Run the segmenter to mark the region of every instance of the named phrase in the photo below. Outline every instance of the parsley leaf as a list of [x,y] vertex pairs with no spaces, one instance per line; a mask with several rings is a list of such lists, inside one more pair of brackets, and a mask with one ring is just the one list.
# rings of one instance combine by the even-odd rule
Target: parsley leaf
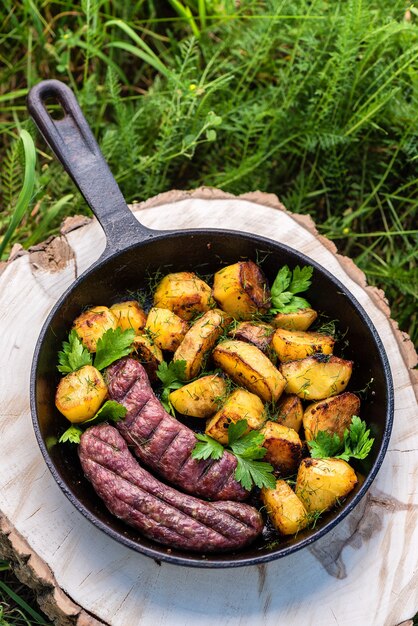
[[313,266],[305,266],[301,268],[297,265],[293,271],[291,282],[288,289],[293,294],[302,292],[307,290],[310,286],[312,281],[311,280],[313,272]]
[[168,364],[164,361],[159,365],[156,373],[165,388],[174,389],[179,388],[185,384],[184,381],[186,365],[186,360],[178,360],[176,361],[172,361]]
[[198,440],[198,442],[195,446],[191,454],[192,458],[200,460],[201,459],[207,460],[205,459],[211,458],[217,460],[221,458],[224,451],[224,447],[217,441],[208,435],[204,434],[194,434]]
[[248,424],[246,420],[240,420],[236,423],[232,422],[230,423],[228,429],[228,441],[229,445],[235,444],[244,434],[248,428]]
[[311,456],[314,458],[327,458],[334,457],[342,449],[342,443],[340,438],[336,433],[332,434],[327,431],[318,431],[315,438],[307,442],[310,450]]
[[102,370],[115,361],[131,353],[133,341],[136,332],[132,329],[123,330],[119,327],[115,329],[108,329],[97,342],[96,355],[94,361],[94,367],[99,370]]
[[343,440],[344,444],[344,452],[337,457],[347,461],[350,457],[360,459],[366,458],[370,451],[374,442],[374,438],[370,438],[370,429],[367,429],[366,423],[357,416],[353,416],[349,430],[345,431]]
[[82,429],[76,426],[71,426],[63,433],[59,439],[59,443],[69,442],[71,443],[78,444],[80,443],[80,439],[83,432]]
[[231,423],[228,428],[228,440],[231,451],[237,459],[237,467],[235,473],[235,478],[245,489],[250,490],[254,484],[258,487],[263,487],[274,488],[276,484],[276,480],[273,474],[273,467],[268,463],[258,460],[264,457],[267,452],[266,448],[262,447],[264,440],[264,436],[261,432],[254,430],[246,433],[248,426],[247,420],[240,420],[236,423]]
[[175,361],[172,361],[168,364],[164,361],[159,365],[156,373],[158,377],[163,384],[163,388],[160,399],[166,411],[175,416],[175,412],[174,408],[169,400],[170,391],[181,388],[185,383],[184,379],[186,366],[187,364],[185,360],[179,360]]
[[83,345],[75,330],[71,330],[68,337],[68,341],[64,341],[62,345],[62,350],[58,352],[58,358],[59,364],[57,368],[61,374],[67,374],[77,370],[86,365],[92,365],[92,358],[90,353]]
[[275,279],[271,288],[271,298],[272,306],[269,313],[286,313],[295,312],[301,309],[311,307],[307,300],[294,295],[307,290],[311,284],[311,280],[313,272],[313,266],[295,267],[292,273],[288,266],[284,266],[279,271]]
[[[264,436],[260,431],[252,430],[247,433],[248,425],[247,420],[240,420],[235,423],[230,423],[228,430],[228,450],[237,458],[237,466],[235,472],[235,478],[249,492],[253,486],[273,488],[277,485],[271,464],[258,460],[263,458],[267,452],[266,448],[262,447]],[[221,458],[225,447],[208,435],[196,434],[197,442],[192,452],[192,458],[199,459],[206,459],[210,458],[217,459]]]
[[362,459],[366,458],[370,451],[375,439],[370,437],[370,429],[367,429],[366,423],[357,416],[353,416],[351,422],[349,429],[346,429],[342,440],[336,433],[332,434],[326,431],[319,431],[314,439],[308,442],[312,458],[339,458],[347,461],[351,458]]
[[59,443],[68,442],[78,444],[80,443],[80,438],[84,431],[84,426],[90,427],[95,424],[110,421],[117,422],[124,418],[127,412],[127,408],[115,401],[111,400],[105,402],[93,417],[81,423],[77,426],[72,425],[62,434],[59,440]]
[[260,488],[265,487],[274,489],[276,485],[276,479],[272,473],[273,468],[269,463],[251,460],[247,459],[240,455],[236,455],[237,459],[237,468],[235,472],[235,477],[245,489],[250,490],[254,484]]
[[87,424],[92,425],[92,422],[97,423],[109,421],[117,422],[124,418],[127,412],[127,408],[121,404],[116,401],[112,400],[107,400],[102,406],[93,417],[88,420],[84,420],[83,424]]

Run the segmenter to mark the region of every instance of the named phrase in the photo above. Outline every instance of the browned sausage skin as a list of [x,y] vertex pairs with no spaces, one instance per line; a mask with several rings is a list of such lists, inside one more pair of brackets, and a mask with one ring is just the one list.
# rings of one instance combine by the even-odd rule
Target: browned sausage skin
[[211,552],[237,549],[249,544],[261,533],[263,526],[262,517],[256,509],[246,504],[237,502],[207,502],[179,492],[173,488],[162,483],[139,465],[130,453],[125,441],[115,428],[107,424],[101,424],[92,427],[83,433],[79,447],[79,456],[84,473],[106,505],[110,512],[141,531],[144,535],[160,543],[177,548],[201,552]]
[[237,462],[235,457],[226,450],[220,460],[196,460],[191,457],[191,453],[197,441],[192,430],[168,414],[154,394],[143,366],[136,360],[128,357],[117,362],[107,369],[107,379],[110,398],[119,402],[128,409],[124,421],[118,423],[119,430],[138,458],[165,479],[191,494],[212,500],[244,500],[249,494],[234,477]]

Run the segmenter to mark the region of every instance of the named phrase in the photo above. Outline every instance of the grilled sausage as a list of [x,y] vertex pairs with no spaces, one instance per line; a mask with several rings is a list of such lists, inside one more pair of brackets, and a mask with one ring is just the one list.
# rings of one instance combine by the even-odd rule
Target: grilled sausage
[[119,402],[127,408],[125,419],[116,425],[128,444],[133,446],[134,453],[139,459],[169,482],[176,485],[186,492],[212,500],[244,500],[249,494],[234,477],[237,462],[235,457],[226,450],[220,460],[196,460],[191,457],[191,453],[197,441],[192,430],[168,414],[154,394],[143,366],[136,359],[124,358],[107,369],[107,379],[110,398]]
[[124,439],[114,427],[107,424],[99,424],[85,431],[81,437],[79,448],[79,456],[84,473],[111,513],[140,530],[143,535],[165,545],[202,553],[238,549],[252,542],[262,532],[263,522],[261,516],[255,508],[243,503],[226,501],[210,503],[182,493],[162,483],[138,464],[131,454]]

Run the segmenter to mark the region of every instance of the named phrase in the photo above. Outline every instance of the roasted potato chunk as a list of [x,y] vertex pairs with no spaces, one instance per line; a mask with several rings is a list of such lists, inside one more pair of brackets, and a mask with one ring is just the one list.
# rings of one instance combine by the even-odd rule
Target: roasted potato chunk
[[172,391],[169,395],[169,399],[176,411],[184,415],[202,418],[208,418],[218,410],[221,399],[225,396],[227,389],[226,381],[220,376],[216,375],[208,375],[200,378],[185,385],[179,389]]
[[124,330],[133,329],[139,335],[145,326],[147,318],[146,314],[137,301],[132,301],[128,301],[117,303],[111,306],[110,309],[117,321],[117,326]]
[[257,395],[266,402],[270,402],[278,400],[284,389],[286,382],[282,375],[266,356],[256,346],[237,340],[226,340],[216,346],[213,352],[213,359],[216,365],[222,368],[237,384],[241,385],[253,393]]
[[247,420],[248,426],[247,432],[260,428],[264,421],[264,405],[258,396],[243,389],[236,389],[228,398],[223,406],[207,423],[205,432],[218,441],[223,444],[228,444],[228,427],[230,423],[236,423],[241,420]]
[[306,308],[290,313],[277,313],[272,320],[271,323],[274,327],[289,330],[306,331],[316,319],[318,315],[316,311],[310,308]]
[[117,320],[115,316],[109,308],[105,306],[96,306],[84,312],[74,320],[73,327],[77,333],[85,347],[91,352],[96,352],[97,346],[97,342],[108,329],[117,329]]
[[354,393],[346,392],[312,404],[310,404],[306,409],[303,416],[303,424],[305,432],[305,437],[308,441],[315,438],[318,431],[327,431],[332,434],[336,434],[343,440],[344,431],[350,427],[352,417],[359,414],[360,400]]
[[159,283],[154,294],[154,306],[156,307],[170,310],[184,320],[188,321],[194,318],[198,314],[207,311],[215,305],[212,295],[211,288],[193,272],[179,272],[166,275]]
[[274,333],[272,339],[272,346],[281,362],[285,362],[304,358],[315,353],[332,354],[333,348],[335,341],[332,337],[318,333],[299,331],[294,331],[278,328]]
[[304,414],[301,399],[295,395],[281,396],[279,404],[277,407],[276,418],[277,423],[278,423],[293,429],[297,432],[301,429]]
[[139,335],[134,338],[132,355],[136,357],[143,365],[151,381],[155,381],[157,379],[156,374],[158,367],[163,361],[163,355],[160,348],[151,341],[150,338],[145,335]]
[[204,314],[201,318],[196,321],[186,334],[182,342],[175,352],[173,361],[186,360],[185,376],[185,380],[190,380],[198,375],[204,363],[206,357],[212,349],[230,320],[229,316],[224,312],[219,309],[212,309]]
[[286,386],[285,391],[290,394],[295,394],[302,399],[309,400],[321,400],[338,394],[345,389],[351,376],[353,366],[353,362],[333,356],[321,355],[315,355],[298,360],[282,363],[280,367],[280,371],[286,380]]
[[268,311],[270,304],[270,294],[268,286],[262,270],[252,261],[242,261],[223,268],[214,274],[213,296],[221,308],[237,319],[249,320],[255,313],[264,313]]
[[356,474],[352,467],[345,461],[341,459],[331,458],[324,459],[306,458],[301,463],[298,470],[295,493],[303,503],[308,512],[323,512],[333,507],[339,499],[345,497],[354,488],[358,481]]
[[161,349],[174,352],[179,346],[189,328],[189,324],[170,310],[154,307],[149,310],[145,328],[150,334],[154,343]]
[[263,352],[267,351],[270,345],[272,336],[274,329],[271,325],[265,323],[244,321],[237,324],[237,326],[228,333],[232,338],[254,344],[258,348]]
[[289,535],[294,534],[303,529],[307,524],[309,519],[308,514],[302,502],[288,484],[283,480],[277,480],[275,489],[262,488],[261,493],[261,499],[266,508],[269,517],[272,523],[279,533],[283,535]]
[[261,430],[261,432],[264,436],[263,446],[268,450],[264,459],[271,464],[279,471],[282,476],[287,476],[295,473],[302,458],[302,443],[296,431],[292,429],[272,421],[267,421]]
[[107,387],[100,372],[94,367],[90,365],[86,365],[78,370],[67,375],[60,380],[56,393],[55,402],[57,408],[70,422],[77,423],[85,421],[93,417],[99,409],[107,395]]

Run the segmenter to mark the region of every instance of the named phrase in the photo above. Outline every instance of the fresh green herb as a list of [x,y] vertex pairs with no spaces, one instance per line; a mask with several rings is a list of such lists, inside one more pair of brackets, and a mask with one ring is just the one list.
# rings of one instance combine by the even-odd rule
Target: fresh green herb
[[82,423],[92,425],[92,422],[97,423],[108,421],[118,422],[125,417],[127,411],[126,407],[116,401],[112,400],[107,400],[102,406],[94,416],[88,420]]
[[370,429],[367,429],[366,423],[357,416],[353,416],[349,430],[345,431],[343,440],[344,446],[344,452],[337,457],[348,461],[349,458],[363,459],[366,458],[370,451],[375,439],[370,437]]
[[168,364],[164,361],[159,365],[156,373],[163,385],[161,396],[161,401],[164,407],[170,414],[175,415],[175,411],[173,406],[169,400],[169,395],[171,391],[181,388],[185,384],[184,377],[185,379],[186,360],[179,360],[177,361],[172,361]]
[[71,330],[69,334],[68,341],[64,341],[62,345],[62,350],[58,354],[59,365],[57,367],[61,374],[65,374],[73,372],[86,365],[92,365],[92,358],[90,353],[83,345],[75,330]]
[[210,458],[217,460],[221,458],[224,451],[224,447],[217,441],[208,435],[204,434],[194,434],[198,440],[192,452],[192,458],[199,460],[201,459],[206,460]]
[[76,444],[80,444],[80,439],[83,432],[81,428],[72,425],[63,433],[59,439],[59,443],[63,443],[67,442]]
[[313,266],[305,266],[301,268],[297,265],[292,273],[288,266],[284,266],[279,271],[273,283],[271,290],[271,298],[272,306],[269,313],[287,313],[294,312],[311,306],[304,298],[294,295],[307,290],[311,284],[311,280],[313,272]]
[[268,451],[262,445],[264,439],[264,435],[258,431],[253,430],[245,434],[248,425],[246,420],[240,420],[236,424],[230,423],[228,430],[228,438],[230,449],[237,459],[237,467],[235,473],[235,478],[246,489],[250,491],[254,484],[258,487],[274,488],[276,484],[276,480],[273,474],[273,467],[268,463],[260,461]]
[[366,423],[357,416],[353,416],[351,422],[349,429],[346,429],[342,441],[336,433],[332,434],[326,431],[319,431],[314,440],[308,442],[312,458],[328,458],[333,457],[342,459],[347,461],[351,458],[364,459],[368,456],[375,439],[370,437],[370,431],[367,427]]
[[111,400],[105,402],[93,417],[81,423],[77,426],[72,425],[62,434],[59,440],[59,443],[68,442],[78,444],[80,443],[80,438],[85,428],[99,423],[111,421],[117,422],[124,418],[127,412],[127,408],[115,401]]
[[307,443],[308,444],[312,458],[326,458],[335,457],[342,447],[342,443],[340,438],[336,433],[332,434],[327,431],[318,431],[315,438]]
[[136,332],[132,329],[122,330],[120,327],[115,329],[108,329],[97,342],[97,346],[96,355],[94,361],[94,367],[99,370],[102,370],[115,361],[131,353],[133,341]]
[[[247,420],[240,420],[236,423],[231,423],[228,428],[228,450],[237,458],[237,467],[235,473],[235,478],[245,489],[250,490],[253,486],[262,487],[275,488],[276,480],[273,474],[273,467],[268,463],[260,461],[265,455],[267,451],[262,445],[264,438],[263,434],[258,431],[253,430],[246,434],[248,426]],[[192,452],[192,458],[199,459],[220,459],[225,448],[217,441],[208,435],[197,435],[198,442]]]

